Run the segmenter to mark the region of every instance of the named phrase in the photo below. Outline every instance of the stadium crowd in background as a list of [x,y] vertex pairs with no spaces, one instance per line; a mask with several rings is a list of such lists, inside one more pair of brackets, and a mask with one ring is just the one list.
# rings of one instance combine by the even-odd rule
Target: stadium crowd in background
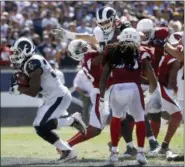
[[1,55],[0,60],[0,66],[9,66],[9,62],[10,48],[17,39],[22,36],[25,36],[33,40],[33,41],[36,46],[36,51],[40,53],[49,60],[56,60],[58,63],[60,68],[75,68],[78,63],[68,57],[67,56],[67,46],[69,41],[61,41],[54,36],[51,32],[53,28],[62,27],[71,31],[81,33],[87,33],[92,34],[95,26],[96,28],[96,21],[95,17],[97,8],[107,5],[112,6],[119,13],[117,13],[121,20],[129,20],[134,28],[140,19],[147,18],[152,19],[156,26],[166,26],[170,28],[172,32],[182,31],[184,27],[184,1],[170,1],[166,2],[162,1],[136,2],[112,2],[90,1],[80,2],[76,1],[48,2],[38,2],[20,1],[12,2],[8,1],[6,2],[1,2],[1,11],[0,15],[1,19],[1,44],[0,51]]

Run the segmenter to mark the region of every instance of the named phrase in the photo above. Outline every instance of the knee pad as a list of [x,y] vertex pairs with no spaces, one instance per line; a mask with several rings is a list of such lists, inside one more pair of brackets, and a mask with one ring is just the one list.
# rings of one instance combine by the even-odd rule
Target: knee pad
[[53,131],[50,130],[43,126],[37,126],[33,128],[37,129],[36,130],[36,133],[42,138],[51,144],[54,144],[58,139],[59,141],[59,136]]

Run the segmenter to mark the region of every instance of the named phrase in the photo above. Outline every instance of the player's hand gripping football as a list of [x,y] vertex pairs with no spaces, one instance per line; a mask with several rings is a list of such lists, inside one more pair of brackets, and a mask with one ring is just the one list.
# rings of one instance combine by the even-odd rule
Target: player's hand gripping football
[[10,94],[18,95],[21,94],[18,89],[19,85],[18,83],[17,76],[18,72],[16,72],[12,75],[11,79],[11,83],[9,91]]
[[75,34],[69,31],[62,28],[57,28],[59,29],[54,29],[52,30],[52,34],[56,36],[57,37],[61,38],[63,40],[71,39],[71,40],[75,39]]

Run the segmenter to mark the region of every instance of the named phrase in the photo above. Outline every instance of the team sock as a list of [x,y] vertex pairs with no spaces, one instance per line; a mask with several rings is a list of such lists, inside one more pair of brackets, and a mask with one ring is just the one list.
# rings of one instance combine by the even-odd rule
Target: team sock
[[112,147],[117,147],[118,145],[119,140],[120,136],[121,126],[121,119],[120,118],[112,117],[110,125],[110,129],[111,137]]
[[143,148],[144,146],[145,139],[146,133],[145,122],[143,121],[139,121],[141,122],[136,122],[136,133],[137,139],[138,147]]

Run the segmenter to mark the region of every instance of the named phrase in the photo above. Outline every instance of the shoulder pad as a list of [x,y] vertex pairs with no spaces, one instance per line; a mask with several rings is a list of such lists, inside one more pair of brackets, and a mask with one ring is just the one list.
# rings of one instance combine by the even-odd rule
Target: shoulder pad
[[40,60],[36,59],[33,59],[29,60],[26,66],[26,72],[29,74],[38,68],[41,68],[41,64]]

